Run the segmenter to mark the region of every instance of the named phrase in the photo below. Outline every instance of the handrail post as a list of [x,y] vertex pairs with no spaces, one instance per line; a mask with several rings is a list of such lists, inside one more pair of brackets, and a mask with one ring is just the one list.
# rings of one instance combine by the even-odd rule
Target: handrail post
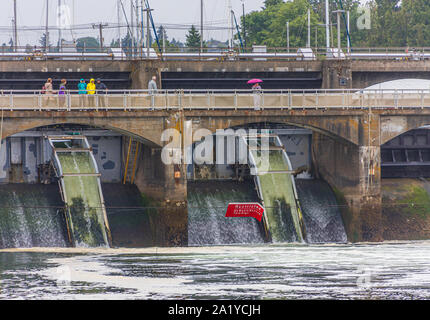
[[397,110],[399,105],[398,96],[397,89],[395,89],[395,97],[394,95],[395,103],[395,107]]
[[237,92],[235,89],[234,104],[235,110],[237,110],[238,106],[238,97]]
[[67,92],[66,98],[67,108],[70,113],[71,110],[71,95],[69,89]]
[[283,90],[281,89],[280,104],[281,110],[283,110],[284,106],[284,97]]
[[265,93],[263,89],[261,96],[262,94],[261,105],[261,109],[264,110],[265,108]]
[[291,109],[292,109],[292,96],[291,89],[289,89],[288,96],[288,108]]

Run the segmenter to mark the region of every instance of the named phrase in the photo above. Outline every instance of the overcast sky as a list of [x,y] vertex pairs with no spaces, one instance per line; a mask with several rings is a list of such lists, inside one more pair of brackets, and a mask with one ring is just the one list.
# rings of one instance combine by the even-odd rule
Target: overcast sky
[[[200,25],[200,0],[150,0],[150,5],[154,9],[153,14],[156,24],[193,24]],[[74,11],[74,24],[78,25],[101,22],[117,23],[117,0],[62,0],[64,4],[69,6],[71,12]],[[44,26],[46,17],[46,0],[17,0],[18,12],[17,19],[19,28],[25,26]],[[227,0],[205,0],[204,16],[208,26],[224,27],[228,26],[228,17]],[[0,41],[7,43],[12,36],[13,0],[0,0]],[[32,30],[28,31],[18,30],[19,45],[35,44],[35,39],[39,39],[43,31]],[[58,0],[49,0],[49,23],[52,27],[57,25],[57,10]],[[217,31],[208,30],[205,35],[205,39],[213,38],[223,40],[228,39],[228,30]],[[247,12],[257,10],[263,6],[263,0],[244,0]],[[170,30],[168,33],[169,38],[175,38],[183,41],[187,30]],[[75,32],[75,38],[88,35],[98,37],[98,30],[80,30]],[[242,12],[242,0],[231,0],[238,20]],[[104,35],[105,41],[110,42],[117,34],[116,29],[106,29]],[[126,13],[130,16],[130,0],[123,0]],[[58,36],[58,31],[51,31],[51,42],[56,43]],[[63,37],[68,40],[72,39],[71,31],[63,31]],[[123,35],[127,29],[122,29]],[[123,24],[125,21],[122,14]]]

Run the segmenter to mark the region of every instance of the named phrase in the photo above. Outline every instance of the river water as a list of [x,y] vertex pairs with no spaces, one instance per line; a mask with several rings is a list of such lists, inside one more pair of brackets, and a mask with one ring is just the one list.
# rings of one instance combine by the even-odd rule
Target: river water
[[123,249],[13,249],[0,252],[0,299],[238,299],[430,299],[430,242],[422,242],[403,242],[376,244],[300,245],[267,245],[173,248]]

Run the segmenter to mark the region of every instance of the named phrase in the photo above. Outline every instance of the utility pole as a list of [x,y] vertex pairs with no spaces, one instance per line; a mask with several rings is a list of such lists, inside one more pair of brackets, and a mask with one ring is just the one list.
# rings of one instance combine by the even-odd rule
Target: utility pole
[[141,43],[142,42],[141,38],[143,37],[143,33],[141,36],[140,31],[139,13],[139,0],[135,0],[135,11],[136,29],[136,39],[137,43]]
[[290,50],[290,42],[289,27],[289,22],[288,20],[286,24],[287,30],[286,28],[287,32],[287,51],[289,54]]
[[14,0],[14,24],[14,51],[17,52],[18,46],[18,42],[17,25],[17,4],[16,0]]
[[46,19],[45,36],[45,51],[48,52],[49,52],[49,0],[46,0]]
[[133,1],[134,0],[130,0],[130,11],[131,9],[130,16],[130,24],[131,22],[130,28],[131,46],[131,57],[135,56],[134,55],[134,19]]
[[141,38],[140,47],[142,48],[145,42],[144,36],[145,32],[144,14],[144,0],[141,0],[141,12],[140,10],[141,19],[140,17],[141,23]]
[[108,26],[108,24],[99,23],[98,25],[94,24],[92,25],[93,29],[99,29],[100,45],[100,52],[103,52],[104,43],[103,36],[103,28]]
[[326,44],[327,52],[329,51],[330,47],[330,25],[329,8],[329,1],[327,0],[325,0],[325,4],[326,10],[325,14],[326,18]]
[[311,13],[309,8],[307,13],[308,21],[308,32],[307,47],[310,48],[311,46]]
[[204,23],[204,4],[203,0],[201,0],[201,23],[200,40],[200,52],[203,52],[203,41]]
[[246,49],[247,47],[247,43],[246,26],[246,22],[245,9],[245,5],[244,0],[242,0],[242,13],[243,19],[242,17],[243,26],[243,30],[244,45]]
[[[58,25],[58,44],[59,52],[62,52],[62,26],[60,25]],[[62,1],[60,0],[58,0],[58,14],[58,24],[61,24],[62,22]]]
[[117,0],[117,22],[118,24],[117,33],[119,48],[122,48],[121,37],[121,5],[120,0]]
[[228,8],[230,17],[229,21],[230,20],[229,24],[231,25],[229,27],[230,31],[230,45],[229,45],[231,50],[233,49],[233,45],[234,29],[233,15],[232,4],[231,0],[229,0],[228,3]]
[[147,32],[147,40],[146,38],[147,45],[146,43],[147,51],[147,59],[151,58],[150,57],[150,27],[149,29],[150,21],[150,12],[154,10],[153,9],[147,8],[145,10],[147,18],[147,27],[148,25]]

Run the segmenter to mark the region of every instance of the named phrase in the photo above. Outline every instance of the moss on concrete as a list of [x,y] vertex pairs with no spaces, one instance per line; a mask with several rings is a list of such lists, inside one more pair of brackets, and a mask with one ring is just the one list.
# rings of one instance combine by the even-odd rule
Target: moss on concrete
[[411,179],[383,179],[381,184],[382,200],[382,219],[383,235],[385,240],[423,240],[430,239],[430,184],[427,180]]

